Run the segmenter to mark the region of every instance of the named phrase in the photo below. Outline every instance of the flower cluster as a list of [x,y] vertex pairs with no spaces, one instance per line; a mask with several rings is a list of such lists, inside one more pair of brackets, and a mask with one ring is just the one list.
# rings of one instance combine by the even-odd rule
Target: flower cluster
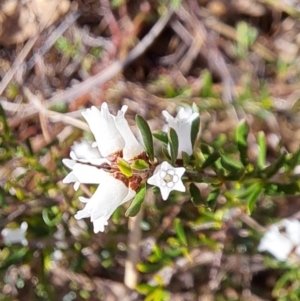
[[264,235],[258,247],[258,251],[266,251],[272,254],[276,258],[281,261],[286,261],[292,253],[293,253],[300,257],[300,221],[293,219],[283,219],[280,223],[272,225],[269,229]]
[[[95,142],[92,146],[98,148],[98,154],[88,145],[74,147],[70,154],[71,159],[64,159],[63,163],[72,170],[63,180],[64,183],[74,183],[74,190],[78,190],[80,183],[95,184],[99,185],[92,197],[88,199],[80,196],[80,201],[86,204],[84,208],[76,213],[75,218],[78,219],[89,217],[93,223],[94,227],[94,232],[104,231],[104,227],[108,224],[108,220],[118,206],[134,198],[136,194],[136,188],[135,181],[140,180],[133,177],[127,179],[120,171],[117,163],[118,157],[128,161],[141,157],[146,158],[144,148],[137,140],[133,134],[124,116],[127,109],[124,105],[115,117],[109,111],[107,103],[103,103],[100,111],[95,107],[85,110],[82,114],[86,120],[95,138]],[[81,150],[85,147],[85,151]]]
[[[104,231],[110,217],[117,207],[135,197],[142,185],[149,184],[159,187],[163,200],[167,199],[171,191],[175,190],[185,192],[185,187],[181,179],[185,171],[185,167],[174,167],[166,161],[158,164],[154,156],[150,156],[146,149],[135,137],[125,117],[127,106],[123,106],[114,117],[110,112],[107,103],[103,103],[99,111],[95,106],[82,112],[82,114],[88,124],[95,139],[94,143],[90,145],[86,142],[74,144],[70,154],[71,159],[64,159],[63,163],[72,171],[64,178],[63,183],[74,183],[74,189],[77,190],[81,184],[95,184],[99,185],[91,198],[79,197],[80,201],[86,206],[75,215],[76,220],[89,217],[94,227],[94,232]],[[178,138],[178,159],[183,151],[191,156],[193,146],[190,138],[191,134],[191,123],[199,113],[187,115],[181,110],[175,119],[167,111],[162,112],[166,118],[168,125],[176,131]]]

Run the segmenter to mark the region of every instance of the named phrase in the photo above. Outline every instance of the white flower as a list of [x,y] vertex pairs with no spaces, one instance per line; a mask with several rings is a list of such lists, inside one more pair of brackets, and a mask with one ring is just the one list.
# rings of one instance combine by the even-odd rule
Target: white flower
[[193,153],[193,148],[191,138],[191,129],[192,123],[198,116],[199,118],[199,113],[195,112],[192,112],[192,109],[188,110],[188,107],[186,110],[182,107],[181,107],[178,112],[177,116],[175,118],[166,111],[164,110],[162,113],[164,116],[168,124],[168,128],[172,128],[176,131],[178,138],[179,143],[178,152],[178,157],[181,158],[182,156],[182,152],[186,152],[189,156]]
[[157,166],[152,177],[150,177],[147,181],[148,184],[153,185],[159,187],[163,200],[167,199],[171,191],[174,190],[183,192],[185,191],[185,187],[182,182],[181,178],[185,171],[185,167],[180,167],[176,168],[169,164],[168,162],[164,161],[163,163]]
[[287,259],[289,255],[293,248],[293,243],[285,236],[281,234],[279,229],[277,225],[272,225],[263,237],[258,247],[259,252],[266,251],[270,253],[276,258],[279,260],[283,261]]
[[5,244],[19,243],[25,246],[29,243],[28,242],[25,236],[27,231],[28,225],[26,222],[22,222],[22,223],[20,227],[21,228],[13,229],[6,228],[2,230],[1,234],[3,238]]
[[258,247],[258,251],[266,251],[270,253],[279,260],[283,261],[287,260],[292,251],[295,249],[296,255],[300,256],[300,250],[299,246],[300,242],[300,224],[298,220],[291,220],[285,219],[277,225],[272,225],[269,229],[264,235]]
[[93,223],[94,227],[94,232],[96,233],[104,231],[104,227],[108,224],[108,220],[117,207],[130,200],[135,196],[136,192],[127,187],[122,181],[116,179],[111,175],[105,172],[102,184],[100,184],[93,196],[89,199],[82,197],[79,198],[81,202],[86,203],[85,208],[77,212],[74,218],[79,219],[89,217]]
[[117,116],[113,116],[109,111],[107,103],[103,103],[100,112],[95,106],[81,113],[86,120],[95,138],[97,146],[100,152],[103,157],[107,157],[116,153],[123,151],[123,156],[125,160],[131,159],[141,154],[144,150],[143,146],[140,144],[134,136],[124,116],[128,106],[123,106],[121,110],[119,110]]

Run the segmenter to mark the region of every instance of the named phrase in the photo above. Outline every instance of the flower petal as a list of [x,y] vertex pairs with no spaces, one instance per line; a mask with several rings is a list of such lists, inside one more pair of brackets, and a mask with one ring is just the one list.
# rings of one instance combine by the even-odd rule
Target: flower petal
[[104,179],[106,174],[107,174],[104,170],[100,169],[95,166],[92,166],[76,162],[72,168],[72,171],[63,179],[63,183],[67,183],[78,182],[88,184],[100,184],[103,180]]
[[121,135],[114,123],[114,116],[110,114],[107,103],[103,103],[101,107],[101,112],[94,106],[81,113],[86,120],[95,138],[100,154],[104,157],[106,157],[122,150],[125,144],[124,140]]
[[83,140],[79,142],[74,142],[71,148],[71,149],[74,153],[78,159],[85,159],[89,160],[102,158],[101,157],[101,156],[98,149],[89,144],[86,140]]
[[294,219],[284,219],[281,224],[282,224],[285,226],[286,232],[286,236],[291,240],[294,245],[299,245],[300,243],[300,223],[298,220]]
[[125,145],[123,149],[123,157],[125,160],[129,160],[134,158],[136,157],[145,151],[144,148],[138,141],[131,130],[129,125],[126,119],[125,118],[125,113],[127,110],[127,106],[123,106],[121,110],[119,110],[117,115],[115,118],[115,123],[125,142]]

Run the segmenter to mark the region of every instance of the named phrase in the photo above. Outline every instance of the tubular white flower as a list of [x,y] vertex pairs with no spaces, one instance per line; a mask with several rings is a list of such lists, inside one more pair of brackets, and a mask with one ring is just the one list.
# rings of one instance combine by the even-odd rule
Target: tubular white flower
[[108,224],[108,220],[117,207],[130,200],[135,196],[136,192],[130,189],[121,181],[108,174],[105,174],[103,182],[99,186],[93,196],[89,199],[82,197],[79,198],[81,202],[86,203],[85,208],[77,212],[74,218],[79,219],[89,217],[93,223],[94,227],[94,232],[96,233],[104,231],[104,227]]
[[168,162],[164,161],[163,163],[157,166],[155,170],[153,175],[147,181],[148,184],[153,185],[159,187],[163,200],[167,199],[171,191],[174,190],[183,192],[185,191],[185,187],[182,182],[181,178],[185,171],[185,167],[180,167],[176,168],[169,164]]
[[110,113],[108,108],[107,103],[103,103],[100,111],[94,106],[82,112],[83,117],[85,118],[95,138],[100,154],[104,157],[111,155],[120,151],[124,148],[125,142],[119,131],[116,126],[114,120],[115,117]]
[[[103,180],[105,176],[106,172],[103,170],[96,167],[104,163],[110,164],[108,160],[104,158],[94,159],[78,159],[74,153],[75,152],[71,152],[70,155],[72,159],[64,159],[62,160],[65,165],[72,170],[63,180],[62,182],[66,184],[69,183],[74,183],[74,190],[78,190],[80,183],[91,184],[100,184]],[[95,166],[84,164],[85,163],[90,163]]]
[[4,244],[20,243],[21,244],[24,246],[25,246],[29,243],[28,242],[25,236],[26,236],[26,232],[28,227],[28,225],[26,222],[22,222],[22,223],[20,227],[21,228],[13,229],[6,228],[2,230],[1,234],[3,238]]
[[199,113],[195,112],[194,113],[190,110],[186,110],[182,107],[181,107],[176,117],[175,118],[166,111],[164,110],[162,113],[164,116],[168,124],[168,128],[172,128],[176,131],[178,138],[179,145],[178,150],[178,158],[182,158],[182,153],[183,151],[190,155],[193,153],[193,148],[191,138],[191,127],[193,120],[199,116]]
[[269,230],[265,233],[258,247],[258,251],[267,251],[273,255],[276,259],[283,261],[287,260],[293,250],[298,257],[300,257],[300,222],[295,219],[284,219],[280,223],[271,226]]
[[117,115],[115,119],[115,123],[117,128],[122,136],[125,142],[125,145],[123,149],[123,157],[125,160],[129,160],[134,158],[144,152],[144,148],[138,141],[132,132],[128,123],[124,116],[126,112],[128,107],[127,106],[123,106],[121,110],[119,110]]
[[258,249],[260,251],[266,251],[270,253],[276,258],[281,261],[286,261],[293,248],[293,244],[289,238],[282,234],[280,232],[278,225],[272,225],[269,229],[264,235],[259,244]]

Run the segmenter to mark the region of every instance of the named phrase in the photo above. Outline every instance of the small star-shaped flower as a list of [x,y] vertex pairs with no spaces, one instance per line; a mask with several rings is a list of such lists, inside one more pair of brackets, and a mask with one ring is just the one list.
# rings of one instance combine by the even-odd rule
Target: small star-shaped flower
[[153,185],[159,187],[163,200],[167,199],[171,191],[174,190],[184,192],[186,190],[181,179],[181,178],[185,171],[185,167],[180,167],[176,168],[169,164],[168,162],[164,161],[163,163],[157,166],[155,170],[153,175],[147,180],[148,184]]

